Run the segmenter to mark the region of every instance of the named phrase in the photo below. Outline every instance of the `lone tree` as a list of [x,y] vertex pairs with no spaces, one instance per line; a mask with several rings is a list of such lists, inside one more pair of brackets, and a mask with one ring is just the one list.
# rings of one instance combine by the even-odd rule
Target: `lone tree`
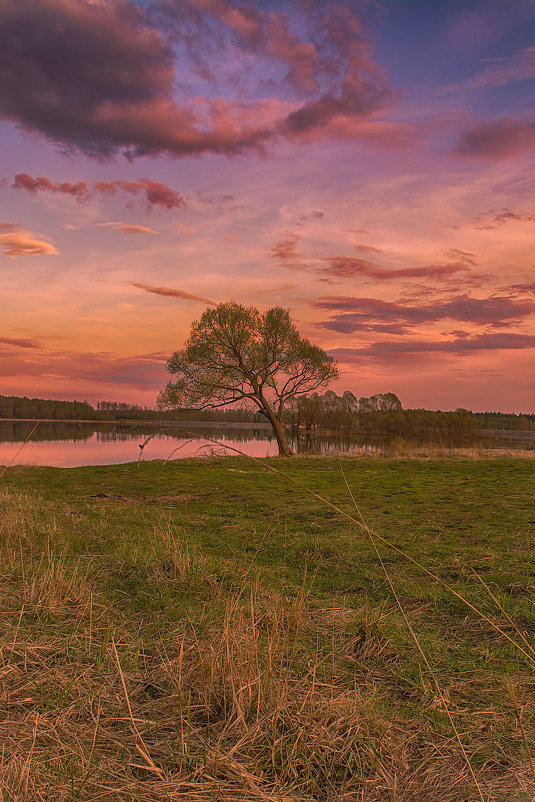
[[168,362],[168,371],[177,377],[175,381],[170,381],[157,399],[159,408],[189,407],[199,410],[227,406],[240,401],[253,402],[269,420],[278,443],[280,456],[288,456],[292,454],[282,421],[285,405],[290,398],[324,387],[339,375],[334,360],[321,349],[300,336],[287,311],[280,307],[271,308],[263,314],[254,307],[246,307],[234,302],[227,302],[206,310],[198,321],[194,322],[188,339],[183,350],[175,352]]

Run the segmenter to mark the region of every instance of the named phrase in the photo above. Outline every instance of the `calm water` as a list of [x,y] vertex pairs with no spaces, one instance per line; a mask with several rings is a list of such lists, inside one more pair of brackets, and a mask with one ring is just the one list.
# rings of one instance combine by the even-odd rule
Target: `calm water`
[[[0,421],[0,465],[15,464],[46,465],[64,467],[124,463],[138,460],[173,459],[229,454],[234,454],[233,448],[252,456],[259,457],[277,455],[278,449],[270,428],[266,426],[255,428],[208,426],[189,424],[178,427],[137,424],[106,423],[102,424],[41,422],[29,440],[25,442],[35,423],[31,421]],[[302,437],[292,440],[294,452],[323,455],[356,452],[371,452],[389,443],[388,437],[347,435]],[[450,446],[483,445],[488,447],[535,448],[535,431],[522,438],[522,433],[503,432],[502,436],[478,437],[477,441],[451,442],[441,444]]]

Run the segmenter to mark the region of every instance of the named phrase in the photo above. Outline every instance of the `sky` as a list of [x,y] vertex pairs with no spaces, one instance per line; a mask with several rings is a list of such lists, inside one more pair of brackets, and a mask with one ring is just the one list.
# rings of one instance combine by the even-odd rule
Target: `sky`
[[535,0],[400,0],[248,2],[229,0],[0,0],[0,289],[0,394],[83,400],[118,400],[152,406],[168,378],[165,361],[186,342],[192,322],[211,304],[232,300],[264,310],[276,305],[289,309],[300,333],[338,360],[341,376],[332,389],[364,395],[394,391],[406,407],[535,412]]

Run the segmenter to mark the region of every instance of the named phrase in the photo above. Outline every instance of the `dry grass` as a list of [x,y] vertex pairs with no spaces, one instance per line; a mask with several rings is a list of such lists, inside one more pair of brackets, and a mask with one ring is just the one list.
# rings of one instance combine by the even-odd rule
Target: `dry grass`
[[390,445],[378,449],[376,456],[421,460],[447,459],[480,460],[494,460],[507,458],[528,459],[535,459],[535,449],[519,448],[510,449],[502,448],[490,448],[481,446],[465,447],[453,447],[422,443],[416,444],[399,437],[393,439]]
[[[305,577],[301,590],[288,597],[263,582],[253,560],[232,584],[221,581],[221,566],[170,525],[149,526],[145,551],[138,557],[151,576],[152,590],[171,589],[182,608],[181,616],[159,617],[157,628],[151,621],[151,604],[136,616],[113,600],[108,587],[114,580],[113,568],[100,555],[74,554],[64,546],[58,554],[55,544],[68,542],[69,517],[59,519],[43,499],[6,492],[2,495],[0,700],[0,785],[3,802],[83,800],[235,800],[285,802],[470,802],[480,797],[425,666],[412,684],[401,680],[406,653],[392,634],[401,621],[393,606],[376,608],[363,598],[361,607],[314,605]],[[529,755],[517,759],[535,734],[531,677],[518,673],[509,691],[515,701],[508,716],[500,699],[490,697],[486,706],[460,704],[462,696],[483,699],[489,679],[484,673],[456,680],[443,692],[486,800],[528,801],[535,792]]]

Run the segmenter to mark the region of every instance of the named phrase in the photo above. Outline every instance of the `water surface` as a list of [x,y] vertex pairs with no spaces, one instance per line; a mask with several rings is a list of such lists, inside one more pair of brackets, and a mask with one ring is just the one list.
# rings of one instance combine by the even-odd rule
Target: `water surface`
[[[277,443],[268,424],[259,425],[182,423],[177,425],[163,424],[54,422],[42,421],[27,441],[36,421],[0,421],[0,465],[12,464],[45,465],[63,467],[112,464],[155,459],[174,459],[229,454],[235,454],[236,450],[254,457],[275,456],[278,452]],[[345,431],[337,434],[301,434],[290,439],[295,453],[325,455],[371,452],[388,445],[393,437]],[[449,447],[478,446],[513,449],[522,448],[535,448],[535,432],[495,432],[490,434],[456,440],[434,442],[422,439],[411,441],[413,445],[434,444]]]

